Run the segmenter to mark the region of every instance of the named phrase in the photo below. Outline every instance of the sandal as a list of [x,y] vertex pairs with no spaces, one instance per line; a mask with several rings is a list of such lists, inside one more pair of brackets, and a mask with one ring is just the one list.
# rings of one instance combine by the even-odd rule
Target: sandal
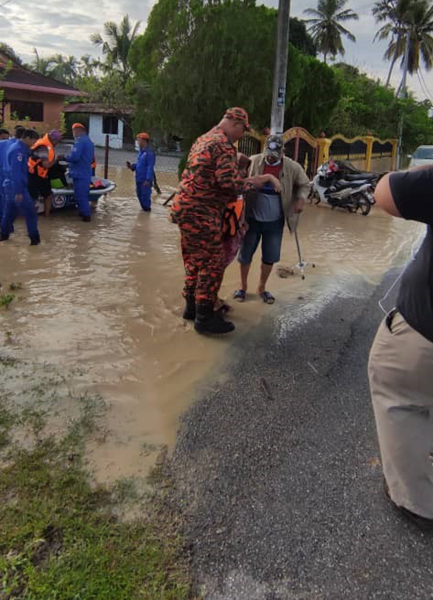
[[274,304],[275,302],[275,297],[269,292],[265,291],[261,293],[260,296],[266,304]]
[[233,298],[239,302],[244,302],[246,298],[246,291],[241,289],[235,291]]

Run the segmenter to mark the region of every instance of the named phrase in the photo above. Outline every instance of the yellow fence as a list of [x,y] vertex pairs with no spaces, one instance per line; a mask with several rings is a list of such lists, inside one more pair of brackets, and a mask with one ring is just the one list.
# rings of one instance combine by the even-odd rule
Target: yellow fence
[[[337,159],[348,159],[364,170],[371,171],[374,161],[376,170],[395,170],[398,140],[394,139],[381,140],[371,135],[348,138],[338,133],[331,138],[322,137],[316,138],[303,128],[294,126],[283,134],[285,144],[295,140],[294,160],[297,160],[300,140],[304,141],[314,150],[316,167],[332,158]],[[239,141],[239,150],[249,155],[262,152],[267,137],[251,129],[246,136]],[[332,146],[341,147],[342,143],[347,145],[347,152],[333,152]],[[362,152],[351,151],[350,146],[363,145]],[[388,150],[374,151],[374,145],[388,146]],[[380,162],[385,168],[379,166]]]

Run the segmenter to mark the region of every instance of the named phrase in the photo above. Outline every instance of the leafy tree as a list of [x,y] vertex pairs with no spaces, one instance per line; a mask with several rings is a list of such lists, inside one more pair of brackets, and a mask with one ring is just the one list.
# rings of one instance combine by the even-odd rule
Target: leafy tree
[[348,137],[354,137],[358,135],[365,135],[371,132],[376,136],[383,139],[397,137],[398,125],[401,115],[403,115],[404,126],[403,133],[403,145],[404,151],[409,151],[422,143],[433,143],[433,123],[428,114],[431,104],[427,102],[418,102],[411,96],[405,100],[400,100],[395,97],[393,90],[359,72],[354,66],[340,64],[333,67],[339,82],[341,93],[336,109],[325,130],[329,137],[338,132]]
[[60,54],[56,54],[50,59],[51,63],[50,76],[59,81],[71,84],[76,80],[78,73],[79,65],[77,59],[73,56],[68,56],[66,57]]
[[389,44],[384,56],[385,59],[391,62],[386,84],[389,85],[392,72],[396,62],[400,58],[403,66],[407,40],[409,34],[409,71],[412,75],[419,70],[421,58],[426,69],[430,70],[433,65],[433,5],[427,0],[382,0],[375,3],[372,11],[377,23],[384,23],[376,34],[375,39],[384,40],[389,40]]
[[128,15],[125,15],[119,26],[113,22],[105,22],[104,27],[105,40],[99,33],[92,34],[91,40],[94,45],[102,47],[102,52],[106,57],[106,61],[101,66],[108,72],[114,68],[120,72],[125,80],[130,76],[130,66],[128,60],[129,53],[131,46],[138,34],[140,22],[137,22],[133,27]]
[[290,18],[289,27],[289,39],[291,44],[302,53],[308,55],[316,57],[317,53],[317,49],[312,37],[308,34],[306,26],[304,22],[296,18]]
[[1,42],[0,43],[0,52],[3,54],[13,62],[19,65],[22,65],[23,61],[22,60],[17,54],[11,46],[5,43]]
[[355,36],[341,24],[351,20],[358,20],[358,15],[350,9],[343,9],[349,0],[318,0],[318,4],[316,9],[306,9],[304,13],[313,17],[305,21],[309,26],[309,31],[312,33],[313,39],[319,51],[323,53],[325,64],[327,61],[328,54],[334,57],[339,54],[344,55],[345,51],[341,36],[347,37],[351,41],[356,42]]
[[[269,125],[275,52],[275,39],[277,23],[277,12],[264,6],[256,6],[254,2],[237,0],[221,3],[188,5],[181,10],[174,0],[160,0],[153,8],[145,33],[137,39],[131,50],[130,60],[136,74],[135,85],[138,101],[136,128],[155,128],[184,137],[185,148],[196,137],[214,125],[229,105],[242,105],[249,111],[252,124],[259,129]],[[287,106],[286,119],[288,124],[303,124],[307,127],[316,127],[318,113],[325,120],[335,104],[335,97],[331,103],[328,94],[312,94],[306,83],[311,85],[313,79],[306,77],[306,72],[316,60],[302,54],[291,45],[289,55]],[[325,72],[323,81],[338,95],[338,90],[331,85],[335,78],[331,69],[321,64]],[[301,117],[305,123],[298,122]]]

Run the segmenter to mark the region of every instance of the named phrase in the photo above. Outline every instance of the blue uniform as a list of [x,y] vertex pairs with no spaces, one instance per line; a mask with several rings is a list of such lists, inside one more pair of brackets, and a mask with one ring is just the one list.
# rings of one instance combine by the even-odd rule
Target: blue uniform
[[[38,242],[40,238],[37,223],[38,219],[34,203],[28,191],[28,159],[30,155],[30,150],[22,140],[14,140],[10,143],[6,153],[6,160],[4,164],[5,175],[4,188],[5,195],[4,210],[1,225],[1,231],[3,239],[7,239],[10,234],[13,230],[13,224],[16,217],[20,212],[24,215],[26,222],[28,234],[32,242]],[[16,201],[16,195],[22,195],[22,200]]]
[[80,212],[81,216],[89,217],[91,213],[89,199],[89,193],[92,174],[92,165],[94,158],[94,144],[87,135],[83,135],[75,140],[71,154],[66,157],[66,160],[69,164],[69,170],[73,181],[74,189],[74,196]]
[[5,171],[6,167],[6,153],[11,144],[17,140],[14,139],[10,139],[6,140],[1,140],[0,143],[0,226],[1,222],[4,208],[4,201],[5,203],[4,195],[4,191],[3,187],[6,173]]
[[144,211],[149,211],[151,207],[151,200],[152,186],[154,179],[155,156],[152,150],[148,146],[147,148],[140,150],[137,158],[137,162],[132,165],[132,169],[136,175],[136,186],[137,196],[141,206]]

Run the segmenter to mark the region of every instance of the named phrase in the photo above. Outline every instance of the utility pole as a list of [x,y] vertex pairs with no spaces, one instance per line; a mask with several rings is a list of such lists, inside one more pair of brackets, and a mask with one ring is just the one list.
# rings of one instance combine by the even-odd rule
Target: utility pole
[[[402,80],[398,89],[397,93],[397,97],[404,99],[407,97],[407,77],[409,62],[410,40],[410,30],[406,34],[406,43],[404,60],[403,75]],[[399,123],[398,134],[398,145],[397,149],[396,170],[399,170],[401,161],[402,142],[403,134],[404,119],[403,108],[401,114]]]
[[288,57],[289,41],[290,0],[279,0],[278,17],[278,23],[275,66],[274,75],[271,121],[271,134],[282,134],[284,131],[284,121]]

